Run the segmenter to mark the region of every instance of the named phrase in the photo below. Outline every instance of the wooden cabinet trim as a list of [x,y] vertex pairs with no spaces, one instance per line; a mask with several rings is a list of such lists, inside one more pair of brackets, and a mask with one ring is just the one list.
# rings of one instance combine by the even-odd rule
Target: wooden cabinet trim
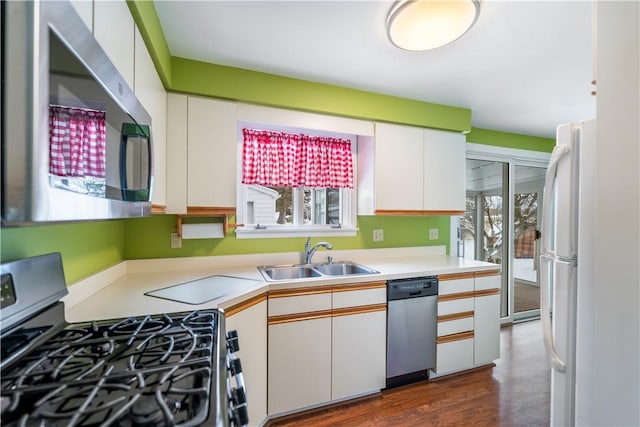
[[499,295],[500,293],[500,289],[496,288],[492,289],[488,289],[475,291],[475,297],[480,297],[494,295]]
[[269,298],[283,298],[288,297],[310,295],[328,293],[332,292],[331,286],[309,286],[311,287],[293,288],[275,290],[271,290],[267,293]]
[[456,210],[387,210],[375,209],[375,215],[400,216],[429,216],[433,215],[442,216],[463,216],[465,212]]
[[446,322],[450,321],[463,319],[468,318],[473,318],[474,316],[474,311],[464,311],[466,312],[455,313],[444,315],[442,315],[437,317],[437,321],[438,323],[442,322]]
[[382,303],[378,304],[375,304],[359,306],[342,308],[332,310],[332,316],[335,317],[368,313],[381,311],[385,311],[387,306],[386,303]]
[[236,215],[236,207],[220,207],[198,206],[187,206],[187,215],[198,216],[205,216],[228,215]]
[[450,274],[438,275],[439,282],[440,281],[447,281],[465,279],[474,278],[474,272],[466,272],[462,273],[454,273]]
[[152,204],[151,213],[154,214],[165,214],[166,212],[166,206],[164,205],[156,204]]
[[231,306],[224,310],[225,315],[227,318],[252,307],[262,302],[267,300],[267,293],[265,292],[250,298],[246,300]]
[[463,340],[470,339],[474,338],[474,332],[472,331],[468,331],[464,332],[458,333],[442,336],[437,338],[435,343],[440,344],[451,342]]
[[501,271],[499,270],[492,270],[488,271],[481,271],[475,272],[475,277],[487,277],[501,275]]
[[302,321],[319,319],[324,318],[328,318],[332,316],[332,310],[328,309],[329,310],[324,310],[309,312],[298,313],[272,316],[268,317],[268,325],[272,325],[295,322]]
[[375,282],[368,282],[352,284],[336,285],[332,286],[332,292],[340,292],[353,291],[375,289],[386,288],[386,281],[377,281]]
[[461,299],[473,298],[475,296],[475,292],[474,291],[471,291],[467,292],[463,292],[443,295],[439,295],[438,298],[438,302],[443,302]]

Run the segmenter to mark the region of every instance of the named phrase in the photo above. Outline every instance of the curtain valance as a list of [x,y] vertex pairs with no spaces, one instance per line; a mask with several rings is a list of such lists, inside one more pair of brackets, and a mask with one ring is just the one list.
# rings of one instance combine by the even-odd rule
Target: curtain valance
[[353,188],[353,164],[350,139],[346,139],[250,129],[244,128],[243,133],[243,184],[256,184],[266,186],[273,186],[323,188]]

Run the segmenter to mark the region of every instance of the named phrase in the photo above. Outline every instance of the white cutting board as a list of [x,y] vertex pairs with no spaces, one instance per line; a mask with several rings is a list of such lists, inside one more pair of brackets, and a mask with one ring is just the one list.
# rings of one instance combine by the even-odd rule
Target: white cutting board
[[232,292],[256,285],[261,282],[256,280],[230,276],[220,275],[214,275],[152,291],[146,292],[145,295],[161,298],[183,303],[194,305],[199,305],[221,297]]

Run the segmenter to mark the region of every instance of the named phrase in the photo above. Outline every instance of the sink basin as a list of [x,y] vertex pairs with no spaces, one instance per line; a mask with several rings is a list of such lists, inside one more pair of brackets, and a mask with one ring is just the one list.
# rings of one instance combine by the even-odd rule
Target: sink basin
[[361,274],[371,274],[378,273],[377,271],[361,265],[349,262],[336,262],[338,263],[324,264],[314,265],[314,268],[321,273],[325,275],[334,276],[348,275]]
[[273,266],[269,267],[265,267],[259,268],[267,280],[272,280],[274,281],[318,277],[322,275],[310,266]]
[[325,277],[329,276],[333,277],[354,275],[363,274],[376,274],[380,272],[352,262],[333,262],[335,263],[317,264],[282,265],[270,266],[263,266],[257,267],[266,281],[282,281],[298,279]]

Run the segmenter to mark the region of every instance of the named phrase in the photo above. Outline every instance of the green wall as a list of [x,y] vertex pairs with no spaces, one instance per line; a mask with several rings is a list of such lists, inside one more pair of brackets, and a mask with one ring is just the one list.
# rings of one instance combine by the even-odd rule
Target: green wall
[[[236,239],[233,232],[223,239],[195,239],[182,241],[182,248],[174,249],[170,248],[170,233],[176,231],[177,216],[173,215],[155,215],[149,218],[130,219],[125,221],[124,232],[126,239],[124,259],[138,259],[201,256],[260,253],[294,252],[303,250],[306,238],[250,239]],[[405,247],[435,245],[449,245],[449,218],[440,216],[410,217],[360,216],[358,220],[359,233],[353,237],[328,237],[335,250],[394,247]],[[384,229],[384,241],[374,243],[372,239],[373,229]],[[428,232],[430,228],[439,228],[439,240],[428,240]],[[313,237],[314,242],[322,239]]]
[[0,258],[2,262],[54,252],[60,252],[62,257],[65,275],[67,283],[71,283],[105,268],[118,263],[124,259],[125,244],[124,231],[125,220],[113,220],[109,221],[87,222],[71,224],[39,225],[34,226],[11,228],[1,228],[0,233]]
[[[128,0],[128,4],[164,85],[167,89],[294,109],[459,131],[472,131],[467,137],[468,142],[550,152],[554,140],[483,129],[471,129],[471,110],[400,98],[251,71],[171,57],[153,2]],[[237,240],[233,233],[223,239],[183,241],[183,248],[171,250],[169,236],[175,229],[176,217],[171,215],[137,219],[34,226],[21,228],[1,228],[0,233],[1,250],[0,261],[5,261],[57,251],[62,255],[67,282],[72,283],[123,260],[170,257],[300,251],[305,239],[257,239]],[[449,217],[385,217],[363,216],[358,218],[359,234],[355,237],[343,237],[330,239],[336,250],[385,247],[400,247],[449,244]],[[384,229],[385,241],[372,242],[372,229]],[[439,228],[439,240],[427,240],[428,228]]]

